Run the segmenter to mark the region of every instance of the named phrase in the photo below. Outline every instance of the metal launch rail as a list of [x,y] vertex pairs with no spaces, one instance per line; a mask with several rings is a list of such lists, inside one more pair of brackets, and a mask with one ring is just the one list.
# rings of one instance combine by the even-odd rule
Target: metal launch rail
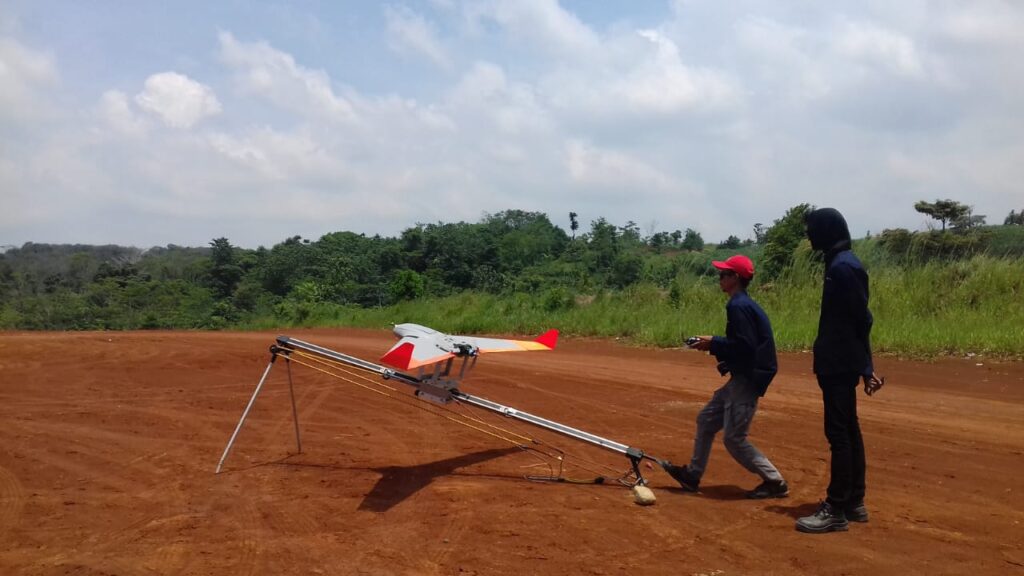
[[382,379],[397,381],[415,388],[417,397],[440,404],[458,402],[478,407],[520,421],[626,456],[630,462],[635,480],[632,485],[645,485],[646,481],[641,474],[639,463],[645,459],[662,465],[662,460],[646,454],[642,450],[585,431],[476,396],[461,391],[457,388],[462,378],[475,363],[477,356],[473,354],[461,355],[462,365],[457,375],[452,375],[453,358],[437,363],[429,373],[421,368],[419,377],[407,374],[314,344],[286,336],[278,336],[275,344],[270,347],[271,358],[254,392],[224,450],[216,469],[219,473],[261,389],[278,357],[282,355],[289,364],[289,387],[298,451],[301,452],[301,442],[290,368],[290,357],[293,352],[300,351],[379,375]]

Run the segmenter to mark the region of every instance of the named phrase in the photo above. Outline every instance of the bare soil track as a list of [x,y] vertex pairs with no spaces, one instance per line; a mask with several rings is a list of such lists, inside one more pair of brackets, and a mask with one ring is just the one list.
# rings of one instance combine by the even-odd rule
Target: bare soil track
[[[747,501],[742,492],[758,483],[716,444],[701,495],[681,493],[661,470],[645,470],[659,501],[652,507],[638,507],[624,486],[529,482],[524,475],[546,471],[536,458],[501,441],[299,365],[292,366],[304,450],[297,455],[285,366],[275,366],[222,474],[214,475],[216,463],[267,362],[273,333],[118,332],[112,333],[0,333],[0,575],[291,574],[809,574],[1024,574],[1024,365],[973,359],[922,363],[877,359],[878,370],[890,378],[887,387],[873,399],[860,394],[859,407],[868,453],[870,523],[851,525],[850,532],[811,536],[794,532],[794,518],[812,511],[825,491],[829,453],[823,434],[820,394],[809,370],[810,355],[788,355],[754,422],[751,439],[782,469],[793,489],[788,500]],[[610,342],[567,339],[553,352],[486,356],[462,389],[681,462],[688,458],[698,410],[721,382],[709,357],[692,351],[627,348]],[[289,335],[374,361],[394,340],[384,331],[304,330]],[[520,424],[513,428],[566,450],[567,476],[593,477],[578,464],[591,459],[624,470],[626,459]]]

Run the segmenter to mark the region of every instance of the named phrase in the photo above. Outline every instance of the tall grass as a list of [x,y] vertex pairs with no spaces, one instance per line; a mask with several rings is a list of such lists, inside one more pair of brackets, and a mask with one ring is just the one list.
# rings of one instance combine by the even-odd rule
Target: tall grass
[[[367,309],[314,303],[301,320],[292,319],[291,326],[346,326],[383,328],[399,322],[415,322],[453,333],[535,334],[552,327],[570,335],[624,338],[641,345],[679,346],[685,337],[696,334],[720,334],[724,332],[726,298],[713,275],[681,271],[668,291],[645,283],[620,291],[580,297],[552,290],[536,294],[497,295],[469,292],[445,298],[421,299],[383,308]],[[872,336],[874,350],[916,356],[974,353],[1019,357],[1024,356],[1024,259],[984,256],[958,261],[900,265],[868,242],[855,247],[871,276],[871,307],[875,320]],[[771,317],[778,347],[784,350],[810,349],[816,334],[822,281],[822,264],[805,249],[797,253],[795,263],[772,283],[754,282],[749,291]],[[281,327],[281,318],[250,320],[248,328]]]

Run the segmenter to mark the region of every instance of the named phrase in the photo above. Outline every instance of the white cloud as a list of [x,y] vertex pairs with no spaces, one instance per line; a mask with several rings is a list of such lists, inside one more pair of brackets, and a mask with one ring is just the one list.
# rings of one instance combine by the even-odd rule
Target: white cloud
[[546,130],[547,122],[546,112],[538,101],[533,90],[529,85],[510,81],[501,67],[492,63],[478,61],[460,80],[450,93],[447,99],[446,106],[450,112],[468,121],[476,127],[483,125],[493,126],[498,133],[507,135]]
[[738,99],[737,91],[732,82],[719,72],[709,69],[690,68],[683,64],[676,44],[654,30],[640,30],[638,34],[656,47],[655,53],[639,62],[636,69],[627,74],[613,90],[613,94],[618,93],[635,109],[665,114],[671,114],[694,109],[713,109],[732,104]]
[[120,91],[114,90],[109,90],[102,95],[98,106],[98,113],[105,122],[118,133],[131,136],[138,136],[144,134],[147,128],[147,124],[143,118],[139,117],[131,107],[127,95]]
[[226,157],[236,161],[251,169],[265,170],[267,157],[265,152],[259,146],[247,139],[239,138],[229,134],[221,133],[213,133],[208,136],[208,141],[213,149]]
[[32,49],[11,38],[0,36],[0,122],[22,122],[41,116],[47,109],[50,93],[59,84],[59,76],[56,64],[52,55]]
[[386,7],[385,14],[390,47],[400,53],[411,53],[422,55],[443,69],[449,69],[452,65],[449,57],[438,38],[433,25],[422,16],[403,6],[398,8]]
[[135,102],[140,108],[158,116],[168,127],[188,129],[202,119],[221,113],[221,105],[211,88],[176,72],[164,72],[149,76],[145,82],[144,90],[135,96]]
[[351,122],[356,118],[351,103],[344,97],[336,95],[328,75],[323,70],[312,70],[297,64],[291,55],[276,49],[264,42],[251,43],[239,42],[230,32],[220,32],[219,39],[221,47],[220,58],[234,73],[235,81],[244,92],[258,95],[269,100],[277,106],[305,117],[315,117],[337,122]]
[[567,143],[565,154],[566,169],[574,183],[590,187],[609,188],[618,190],[631,189],[641,194],[652,190],[662,192],[673,189],[674,178],[630,155],[616,150],[602,150],[586,142],[574,140]]
[[[343,229],[393,234],[416,222],[467,219],[509,208],[545,211],[561,224],[570,209],[586,220],[605,215],[612,223],[658,221],[660,229],[695,228],[710,240],[748,236],[752,222],[769,223],[797,203],[832,204],[845,211],[856,232],[919,223],[913,200],[950,196],[974,204],[992,220],[1021,205],[1018,183],[1024,179],[1019,66],[1021,7],[993,0],[966,5],[883,2],[805,5],[801,11],[752,0],[727,3],[681,0],[660,20],[603,4],[574,13],[556,1],[435,0],[409,8],[366,4],[309,14],[294,6],[291,25],[276,27],[282,11],[251,9],[234,30],[187,45],[152,40],[153,54],[170,55],[166,63],[128,62],[99,79],[90,62],[117,59],[106,42],[71,52],[69,38],[39,36],[32,49],[10,38],[0,41],[0,103],[0,162],[2,201],[21,207],[0,216],[0,245],[28,240],[200,244],[220,235],[246,246]],[[155,69],[201,77],[218,92],[187,77],[152,76],[136,100],[127,89]],[[305,21],[318,24],[308,35],[295,32]],[[152,130],[162,122],[190,130]],[[217,126],[203,120],[219,112]]]
[[741,87],[730,75],[720,69],[690,66],[685,63],[676,43],[658,31],[647,29],[615,34],[604,38],[602,48],[596,51],[586,61],[558,66],[544,72],[538,80],[538,89],[546,103],[566,118],[575,118],[581,122],[607,123],[613,122],[625,125],[639,118],[672,116],[685,117],[725,110],[739,105],[743,100]]
[[788,25],[763,16],[746,16],[735,25],[734,33],[749,65],[748,82],[761,87],[761,93],[754,96],[760,101],[782,97],[794,101],[813,100],[827,95],[831,89],[829,74],[830,67],[817,64],[823,52],[823,43],[809,31],[798,26]]
[[600,40],[597,34],[573,14],[565,10],[557,0],[519,0],[512,2],[501,0],[492,0],[471,6],[471,18],[488,19],[498,23],[512,36],[527,41],[526,47],[543,49],[556,57],[577,59],[584,57],[600,48]]
[[282,183],[304,189],[328,189],[347,183],[353,172],[348,150],[342,142],[331,140],[324,135],[306,128],[286,132],[265,128],[255,128],[238,135],[219,133],[211,134],[208,138],[210,146],[217,152],[235,163],[247,171],[254,187],[265,189]]
[[846,22],[840,28],[835,44],[837,51],[843,55],[889,71],[895,74],[915,78],[921,77],[926,71],[913,41],[906,36],[871,23],[861,22]]
[[1024,8],[1019,2],[1008,2],[1000,0],[982,0],[955,6],[940,15],[939,33],[960,42],[979,45],[998,45],[1003,44],[1019,46],[1024,43]]

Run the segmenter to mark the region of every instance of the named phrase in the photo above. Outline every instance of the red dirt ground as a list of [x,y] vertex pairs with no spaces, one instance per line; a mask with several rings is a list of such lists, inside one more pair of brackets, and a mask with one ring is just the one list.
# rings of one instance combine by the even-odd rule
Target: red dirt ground
[[[877,359],[890,384],[874,399],[860,395],[860,413],[868,454],[870,524],[852,524],[849,532],[810,536],[794,531],[794,518],[813,511],[827,484],[828,447],[823,435],[819,391],[809,371],[810,355],[787,355],[755,421],[751,438],[780,468],[793,488],[788,500],[747,501],[741,492],[758,483],[716,444],[701,495],[681,493],[661,470],[645,470],[659,501],[653,507],[639,507],[624,486],[529,482],[522,475],[541,472],[537,459],[497,439],[296,364],[292,365],[304,451],[297,456],[284,362],[274,368],[221,474],[213,474],[222,450],[269,359],[272,333],[137,332],[133,333],[3,333],[0,352],[0,574],[90,575],[179,574],[661,574],[684,575],[801,574],[1003,574],[1024,572],[1024,364],[971,359],[925,363]],[[721,382],[709,357],[692,351],[627,348],[610,342],[567,339],[553,352],[485,356],[462,389],[681,462],[688,458],[698,410]],[[317,330],[290,335],[375,361],[394,339],[381,331]],[[579,478],[590,474],[574,465],[584,458],[625,469],[625,458],[487,414],[490,421],[544,439],[568,452],[566,473]]]

